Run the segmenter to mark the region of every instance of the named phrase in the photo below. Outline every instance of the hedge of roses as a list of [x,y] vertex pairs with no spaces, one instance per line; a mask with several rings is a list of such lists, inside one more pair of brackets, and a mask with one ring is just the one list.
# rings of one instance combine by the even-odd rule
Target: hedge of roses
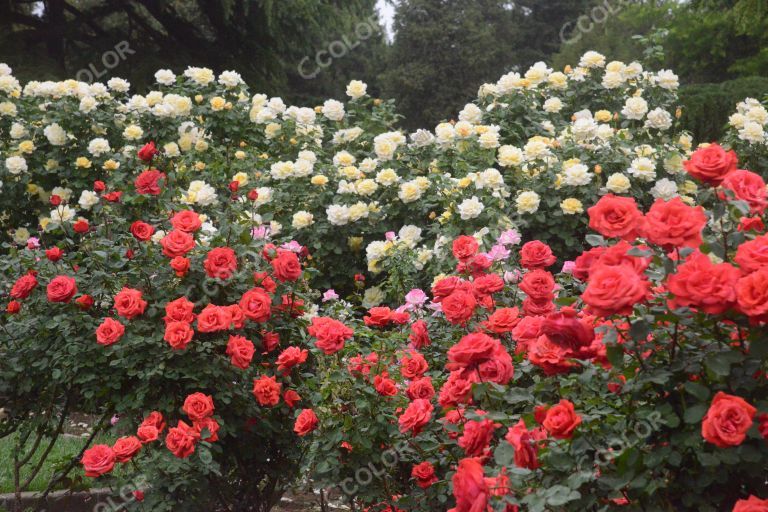
[[[392,129],[397,119],[392,104],[367,97],[362,82],[349,83],[347,104],[332,100],[317,108],[286,107],[280,99],[249,95],[238,74],[190,67],[181,78],[164,69],[156,74],[160,90],[130,97],[125,80],[90,85],[74,82],[20,84],[0,66],[0,148],[5,160],[1,209],[11,225],[0,262],[4,274],[0,394],[7,417],[0,424],[0,436],[14,435],[16,471],[56,440],[71,412],[95,414],[99,419],[76,459],[65,462],[50,483],[77,488],[85,477],[117,490],[130,510],[269,510],[301,474],[318,486],[334,487],[351,507],[372,510],[767,510],[768,407],[765,357],[768,353],[768,241],[764,224],[767,201],[758,145],[743,158],[729,147],[753,142],[761,107],[749,100],[739,107],[743,133],[693,150],[690,138],[675,131],[677,78],[670,71],[650,72],[588,52],[576,68],[555,72],[542,64],[481,87],[478,101],[463,108],[458,121],[406,136]],[[112,444],[94,443],[94,435],[108,430],[119,435]]]

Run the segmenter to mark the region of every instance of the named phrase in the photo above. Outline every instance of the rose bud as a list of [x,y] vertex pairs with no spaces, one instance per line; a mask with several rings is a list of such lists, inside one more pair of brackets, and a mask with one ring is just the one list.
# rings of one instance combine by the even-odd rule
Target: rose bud
[[79,219],[81,220],[76,221],[73,226],[74,231],[78,233],[84,233],[88,232],[89,228],[89,224],[87,220],[83,219]]
[[86,294],[81,296],[75,300],[76,304],[83,310],[87,310],[91,308],[94,303],[94,298]]
[[55,194],[54,194],[50,196],[50,204],[54,206],[58,206],[60,205],[62,201],[61,197]]
[[154,141],[150,141],[150,142],[144,145],[137,153],[139,159],[145,162],[151,162],[154,156],[158,154],[159,152],[156,147]]
[[21,304],[18,301],[14,300],[12,300],[7,304],[6,311],[9,314],[18,314],[21,308]]
[[238,191],[240,184],[238,181],[234,180],[229,183],[228,187],[230,190],[233,193]]
[[255,189],[253,189],[248,192],[247,196],[249,200],[254,201],[258,199],[259,195],[257,190]]
[[103,192],[106,188],[106,186],[104,182],[100,180],[96,180],[94,183],[93,188],[95,192],[99,193]]
[[133,259],[134,255],[134,251],[132,249],[128,249],[125,254],[125,257],[130,260]]

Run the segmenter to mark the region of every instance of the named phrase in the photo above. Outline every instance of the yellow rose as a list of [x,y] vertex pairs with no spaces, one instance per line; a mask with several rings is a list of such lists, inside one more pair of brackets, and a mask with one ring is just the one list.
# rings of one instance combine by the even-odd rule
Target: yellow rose
[[76,167],[83,168],[90,168],[92,164],[90,160],[88,158],[84,157],[78,157],[75,162]]
[[575,198],[567,198],[560,203],[560,206],[563,212],[568,215],[573,215],[579,213],[583,213],[583,205],[581,201]]
[[328,183],[328,179],[326,176],[322,175],[316,175],[311,177],[311,184],[318,186],[323,186],[327,184]]

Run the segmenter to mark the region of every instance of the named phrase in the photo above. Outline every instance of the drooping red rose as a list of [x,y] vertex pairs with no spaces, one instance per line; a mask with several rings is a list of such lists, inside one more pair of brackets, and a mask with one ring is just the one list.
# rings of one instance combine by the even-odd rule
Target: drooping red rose
[[456,512],[477,512],[484,511],[488,508],[488,504],[491,494],[484,476],[483,467],[479,458],[467,458],[460,460],[458,468],[452,479],[453,487],[453,492],[457,506],[451,511]]
[[538,444],[535,434],[528,430],[523,420],[521,418],[517,424],[509,428],[505,437],[506,441],[514,447],[514,462],[517,467],[533,470],[539,468],[538,453]]
[[703,418],[701,430],[703,438],[708,442],[722,448],[740,445],[746,437],[747,432],[753,423],[753,418],[756,412],[754,407],[738,396],[730,395],[720,391],[714,397],[709,409]]
[[610,238],[620,238],[630,241],[634,240],[640,233],[643,222],[643,216],[638,208],[634,198],[616,196],[611,193],[602,197],[595,205],[588,209],[589,221],[589,227],[604,236]]
[[281,388],[281,384],[277,382],[274,376],[263,376],[257,379],[255,378],[253,382],[253,393],[257,400],[261,406],[274,406],[278,404],[280,400]]
[[232,365],[242,369],[247,369],[251,363],[255,350],[253,342],[242,336],[230,336],[227,345],[226,354],[230,356]]
[[560,311],[547,315],[541,325],[540,334],[547,336],[550,341],[572,352],[575,356],[579,356],[581,350],[590,346],[595,337],[594,329],[577,317],[577,313],[576,309],[564,307]]
[[345,341],[354,335],[354,331],[339,321],[328,317],[314,317],[308,329],[308,333],[316,339],[315,345],[328,356],[343,349]]
[[301,399],[300,395],[296,391],[288,389],[283,394],[283,399],[287,405],[291,408],[295,407],[295,406]]
[[74,278],[67,276],[57,276],[51,280],[46,289],[47,297],[50,302],[69,302],[77,292],[76,282]]
[[134,185],[137,193],[144,195],[159,195],[162,189],[160,182],[165,179],[165,174],[157,169],[150,169],[142,172],[135,178]]
[[204,266],[206,273],[209,277],[225,280],[230,278],[237,268],[237,258],[234,250],[228,247],[217,247],[209,251],[204,262]]
[[555,263],[557,259],[548,245],[538,240],[533,240],[523,245],[520,251],[520,265],[527,269],[539,269],[548,267]]
[[415,436],[428,424],[431,419],[434,408],[428,400],[422,399],[416,399],[410,403],[398,420],[400,432],[405,433],[410,432]]
[[736,170],[738,162],[738,158],[736,154],[733,150],[727,151],[718,144],[710,144],[709,146],[697,149],[691,156],[691,158],[683,163],[685,170],[692,176],[709,185],[716,186],[720,184],[730,172]]
[[464,430],[461,436],[458,440],[458,445],[463,448],[466,456],[480,456],[485,454],[493,437],[495,430],[500,425],[485,417],[484,419],[467,421],[464,425]]
[[85,471],[85,476],[95,478],[107,473],[111,472],[114,467],[116,460],[115,454],[110,446],[103,444],[98,444],[84,451],[81,462]]
[[198,421],[213,415],[214,409],[214,404],[211,396],[200,392],[196,392],[187,396],[184,402],[182,409],[192,421]]
[[423,320],[419,319],[411,325],[411,331],[408,338],[413,347],[418,350],[429,345],[431,342],[426,324]]
[[278,250],[277,257],[273,258],[270,263],[273,269],[273,274],[275,278],[282,282],[290,282],[295,281],[300,277],[302,272],[301,265],[297,256],[294,252],[285,250]]
[[161,239],[160,243],[163,248],[163,254],[171,259],[179,256],[184,256],[195,247],[195,242],[193,237],[189,233],[175,229],[172,230]]
[[316,415],[312,409],[303,409],[299,414],[294,425],[294,432],[301,437],[305,436],[316,429],[319,421]]
[[123,335],[125,331],[124,325],[118,321],[110,317],[106,317],[96,329],[96,333],[97,343],[101,345],[108,346],[117,342]]
[[658,198],[651,207],[645,217],[644,233],[649,242],[668,248],[690,247],[697,248],[702,242],[701,232],[708,221],[702,206],[693,207],[686,204],[677,196],[668,201]]
[[130,231],[134,238],[140,241],[146,241],[150,240],[155,231],[154,227],[142,221],[138,220],[131,224]]

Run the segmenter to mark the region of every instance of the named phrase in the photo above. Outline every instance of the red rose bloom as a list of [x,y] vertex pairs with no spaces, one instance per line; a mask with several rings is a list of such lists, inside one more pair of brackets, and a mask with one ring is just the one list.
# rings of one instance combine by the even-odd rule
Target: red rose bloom
[[732,512],[768,512],[768,499],[763,500],[756,497],[756,496],[751,495],[745,500],[738,500],[734,505]]
[[137,432],[137,436],[142,443],[143,444],[149,443],[154,441],[158,439],[160,432],[158,428],[153,425],[143,424],[138,427]]
[[434,408],[428,400],[422,399],[416,399],[410,403],[403,414],[398,418],[400,432],[405,433],[410,432],[415,436],[424,428],[431,419]]
[[727,394],[721,391],[715,395],[709,409],[703,419],[701,430],[703,438],[707,441],[721,448],[725,448],[740,445],[746,437],[746,433],[752,425],[756,409],[742,398]]
[[232,317],[230,312],[227,307],[208,304],[200,313],[197,318],[197,327],[199,332],[214,332],[228,330],[232,323]]
[[621,197],[610,194],[604,196],[592,207],[588,209],[589,219],[589,227],[607,238],[622,238],[629,241],[634,240],[638,235],[643,223],[643,216],[633,198]]
[[156,147],[154,141],[150,141],[150,142],[144,145],[137,153],[139,159],[145,162],[150,162],[156,154],[160,154]]
[[283,394],[283,399],[287,405],[292,409],[301,399],[300,395],[293,390],[286,390]]
[[164,339],[173,349],[180,350],[184,350],[194,335],[194,331],[189,323],[181,321],[173,321],[166,323]]
[[434,297],[434,302],[441,302],[442,299],[453,293],[460,284],[464,282],[459,278],[455,276],[449,276],[451,277],[444,278],[435,283],[431,290]]
[[142,425],[150,425],[156,427],[159,432],[161,432],[165,429],[166,425],[165,421],[162,414],[158,411],[152,411],[148,416],[143,419]]
[[277,382],[274,376],[264,376],[253,380],[253,393],[257,400],[261,406],[274,406],[278,404],[280,400],[281,388],[281,384]]
[[460,370],[467,370],[471,373],[475,367],[486,361],[491,359],[495,354],[500,343],[497,339],[491,337],[483,333],[472,333],[466,335],[457,343],[450,348],[447,353],[448,361],[446,367],[449,371]]
[[140,450],[142,445],[140,440],[134,436],[125,436],[117,439],[113,445],[112,448],[114,454],[117,462],[124,463],[130,461]]
[[73,228],[75,232],[80,233],[80,234],[88,232],[89,228],[89,224],[87,220],[83,219],[79,219],[73,224]]
[[452,246],[452,251],[455,258],[460,261],[466,261],[472,258],[478,252],[479,245],[476,239],[472,236],[462,235],[454,240]]
[[386,327],[390,322],[393,311],[388,307],[380,307],[373,307],[368,310],[368,314],[364,316],[364,324],[371,327]]
[[212,278],[216,278],[224,280],[230,278],[237,268],[237,259],[234,250],[228,247],[218,247],[209,251],[204,262],[204,267],[207,275]]
[[114,191],[103,195],[103,197],[106,201],[116,203],[120,201],[122,195],[122,191]]
[[138,194],[154,195],[159,195],[161,192],[161,188],[160,181],[165,179],[165,174],[157,169],[150,169],[142,172],[137,176],[134,182],[134,185]]
[[438,402],[443,407],[455,406],[459,404],[470,402],[472,397],[472,381],[465,379],[462,371],[454,371],[450,373],[449,377],[440,390]]
[[478,512],[485,511],[488,507],[488,502],[491,495],[488,485],[484,477],[483,467],[479,458],[465,458],[460,461],[458,468],[452,479],[453,489],[456,505],[452,512]]
[[768,321],[768,267],[767,267],[739,279],[736,285],[736,296],[739,309],[750,318],[753,323],[764,322]]
[[354,331],[339,321],[328,317],[314,317],[308,329],[308,333],[316,339],[315,345],[328,356],[343,349],[345,341],[354,335]]
[[667,282],[667,288],[675,297],[669,302],[672,308],[687,306],[697,308],[709,314],[721,314],[733,307],[736,302],[736,285],[741,273],[738,269],[727,263],[714,264],[710,261],[709,257],[697,251],[689,256],[684,263],[678,266],[675,274],[670,275]]
[[435,396],[435,391],[430,377],[423,377],[412,380],[406,391],[406,395],[410,400],[421,399],[431,400],[431,398]]
[[189,233],[195,232],[201,228],[202,224],[199,214],[191,210],[183,210],[176,213],[171,219],[171,223],[174,229]]
[[138,290],[125,287],[114,296],[114,306],[117,314],[127,319],[131,319],[143,314],[147,306],[147,302],[142,299],[142,292]]
[[11,298],[18,299],[23,299],[27,298],[38,284],[38,282],[35,276],[28,273],[17,279],[12,288],[10,294]]
[[53,302],[69,302],[76,293],[77,289],[76,283],[74,278],[67,276],[56,276],[47,286],[46,292],[48,301]]
[[734,259],[741,269],[742,273],[747,274],[768,266],[768,235],[761,235],[749,241],[742,243],[737,249]]
[[538,455],[538,443],[534,432],[529,431],[525,425],[524,421],[520,419],[517,424],[509,428],[505,437],[506,441],[514,447],[514,462],[517,467],[526,468],[531,470],[539,468]]
[[438,481],[433,465],[429,462],[425,461],[413,466],[411,476],[415,480],[417,485],[422,489],[426,489]]
[[479,456],[484,455],[493,437],[495,430],[499,425],[488,419],[483,419],[478,421],[467,421],[464,426],[464,430],[461,436],[458,440],[459,447],[463,448],[467,456]]
[[106,346],[111,345],[117,342],[124,335],[125,328],[123,324],[113,318],[107,317],[102,322],[96,330],[97,343]]
[[570,351],[577,357],[587,355],[579,353],[584,349],[587,349],[595,338],[594,329],[589,323],[577,317],[577,312],[575,309],[563,307],[559,312],[553,313],[548,315],[541,324],[540,334],[546,336],[553,343]]
[[166,316],[164,318],[165,322],[177,321],[180,322],[191,323],[195,320],[194,307],[194,303],[190,301],[185,297],[179,297],[181,298],[168,302],[165,307]]
[[64,252],[59,248],[55,246],[46,250],[45,253],[46,257],[49,261],[56,262],[60,260],[64,256]]
[[582,420],[580,416],[575,411],[573,403],[562,398],[559,403],[546,410],[546,415],[542,423],[543,426],[550,435],[558,439],[567,439],[571,437],[576,427],[581,424]]
[[21,305],[18,301],[14,300],[12,300],[7,304],[6,308],[6,312],[9,314],[15,314],[19,313],[21,309]]
[[483,298],[503,290],[505,284],[503,278],[496,274],[487,274],[475,278],[472,283],[473,293],[479,298]]
[[245,317],[252,321],[262,323],[267,321],[271,315],[271,307],[272,299],[263,288],[254,288],[244,293],[239,303],[239,305]]
[[484,324],[484,327],[490,331],[499,335],[510,332],[517,326],[520,321],[519,308],[513,307],[511,308],[499,308],[495,310]]
[[316,429],[319,422],[316,415],[312,409],[303,409],[298,416],[294,425],[294,432],[298,435],[302,437],[310,433]]
[[472,293],[460,290],[457,290],[446,297],[441,301],[442,310],[447,320],[452,324],[465,325],[472,317],[477,305],[477,301]]
[[186,232],[174,229],[167,234],[161,239],[160,243],[163,248],[163,254],[171,259],[179,256],[183,256],[195,247],[195,242],[192,236]]
[[387,372],[384,372],[380,375],[376,375],[374,378],[374,388],[380,396],[394,396],[398,393],[398,389],[395,381],[390,378],[389,377]]
[[199,421],[205,418],[212,416],[214,411],[214,404],[211,396],[200,392],[196,392],[187,396],[184,402],[182,409],[192,421]]
[[416,351],[407,351],[400,361],[400,374],[406,379],[412,380],[421,377],[428,369],[428,365],[423,355]]
[[279,333],[274,332],[261,331],[262,339],[262,349],[267,353],[268,353],[274,350],[279,346],[280,340]]
[[606,247],[598,246],[584,252],[574,260],[574,267],[571,274],[577,279],[585,282],[588,278],[590,269],[601,257],[606,250]]
[[[214,442],[218,441],[218,436],[217,434],[220,426],[216,420],[211,417],[207,417],[193,422],[193,427],[202,440],[208,442]],[[208,430],[208,436],[202,439],[202,436],[204,430]]]
[[742,217],[737,228],[738,231],[743,232],[748,232],[752,231],[757,232],[761,232],[765,230],[765,226],[762,219],[756,216],[754,217]]
[[165,440],[166,446],[171,453],[178,458],[187,458],[194,452],[196,443],[199,439],[199,435],[193,427],[180,420],[176,427],[170,428]]
[[546,375],[550,376],[568,372],[576,365],[567,359],[572,356],[569,350],[555,343],[546,335],[541,335],[527,346],[527,355],[530,362],[543,370]]
[[736,153],[732,150],[727,152],[717,144],[710,144],[709,146],[697,149],[691,156],[690,160],[683,162],[685,170],[692,176],[710,185],[715,186],[719,185],[731,171],[736,170],[738,161]]
[[635,305],[645,300],[650,288],[649,282],[641,277],[632,269],[626,266],[605,266],[601,265],[596,269],[591,270],[588,285],[580,297],[597,316],[609,316],[615,314],[625,315],[631,313]]
[[150,240],[152,236],[155,231],[154,227],[142,221],[137,220],[131,224],[130,231],[135,238],[140,241],[146,241]]
[[276,361],[278,371],[284,374],[290,372],[293,367],[305,363],[308,356],[308,351],[295,346],[289,346],[281,352]]
[[87,294],[83,294],[75,300],[76,304],[83,310],[89,310],[93,305],[95,301],[94,301],[93,297]]
[[230,336],[227,345],[226,354],[230,356],[232,365],[241,369],[247,369],[251,363],[255,350],[253,342],[242,336]]
[[417,350],[422,348],[428,346],[431,342],[426,324],[423,320],[419,319],[411,325],[411,331],[408,338],[412,346]]
[[518,287],[530,298],[537,301],[550,301],[554,299],[554,293],[555,283],[554,278],[550,272],[539,269],[535,269],[525,274]]
[[190,261],[188,258],[181,256],[177,256],[170,260],[170,265],[172,269],[175,273],[177,277],[184,277],[189,270],[190,266]]
[[277,257],[271,260],[274,275],[279,281],[283,282],[290,281],[290,282],[295,281],[300,277],[302,272],[301,265],[297,256],[293,251],[278,250]]
[[534,240],[523,245],[520,251],[520,263],[524,268],[529,269],[545,268],[555,263],[556,258],[548,245],[538,240]]
[[723,188],[731,191],[736,200],[740,200],[745,202],[749,205],[751,214],[762,214],[765,210],[768,203],[768,193],[766,189],[766,183],[760,175],[750,171],[737,169],[727,174],[721,185]]
[[694,207],[686,205],[679,196],[667,201],[658,198],[646,215],[645,219],[646,223],[644,229],[645,235],[650,242],[667,248],[676,247],[688,247],[697,248],[702,242],[701,233],[707,222],[707,218],[701,206]]
[[98,444],[86,450],[83,454],[81,461],[85,471],[85,476],[90,477],[97,477],[107,473],[111,472],[114,467],[116,460],[115,454],[110,446],[102,444]]

